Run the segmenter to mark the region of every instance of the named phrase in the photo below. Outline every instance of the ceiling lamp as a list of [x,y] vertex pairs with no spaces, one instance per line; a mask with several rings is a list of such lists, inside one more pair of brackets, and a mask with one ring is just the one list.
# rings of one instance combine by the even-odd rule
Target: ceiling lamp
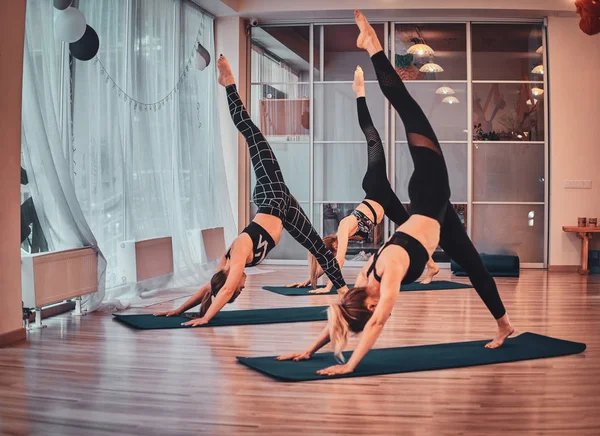
[[435,73],[444,72],[443,68],[439,65],[435,63],[431,62],[425,64],[421,67],[419,71],[425,73]]
[[451,88],[446,86],[442,86],[435,91],[436,94],[441,95],[451,95],[455,94],[455,91]]
[[531,90],[534,97],[540,97],[544,92],[544,90],[536,87],[537,88],[532,88],[532,90]]
[[430,56],[434,54],[434,50],[429,46],[426,44],[419,43],[412,46],[407,49],[407,53],[410,54],[418,56]]
[[444,103],[452,105],[453,104],[458,104],[459,102],[459,101],[456,97],[452,96],[447,96],[449,97],[445,97],[442,101]]
[[540,46],[536,51],[536,53],[541,54],[543,53],[543,46]]
[[531,72],[535,74],[539,74],[543,75],[544,73],[544,69],[543,65],[537,65],[537,66],[533,68]]
[[537,99],[534,98],[533,101],[533,103],[531,99],[528,99],[526,103],[528,106],[532,106],[536,104],[537,104]]

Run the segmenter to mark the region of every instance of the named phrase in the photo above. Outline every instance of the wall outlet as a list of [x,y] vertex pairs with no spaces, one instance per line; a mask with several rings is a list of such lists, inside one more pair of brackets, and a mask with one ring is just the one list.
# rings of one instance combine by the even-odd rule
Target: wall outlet
[[564,180],[564,188],[567,189],[592,189],[592,181],[590,180]]

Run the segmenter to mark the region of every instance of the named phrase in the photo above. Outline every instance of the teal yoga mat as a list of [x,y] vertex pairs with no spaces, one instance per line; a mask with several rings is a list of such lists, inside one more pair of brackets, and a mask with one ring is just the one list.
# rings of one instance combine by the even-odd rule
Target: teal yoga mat
[[[199,327],[210,327],[266,324],[320,321],[327,320],[327,306],[315,306],[313,307],[302,307],[248,310],[221,311],[207,324]],[[131,315],[113,314],[115,319],[133,328],[146,330],[157,329],[190,328],[180,324],[191,320],[187,316],[164,317],[158,317],[151,314],[137,314]]]
[[[466,367],[570,355],[583,352],[586,348],[586,344],[557,339],[533,333],[524,333],[514,338],[509,338],[500,349],[488,349],[484,347],[488,340],[380,349],[371,350],[359,364],[353,373],[333,376],[325,376],[315,375],[316,371],[336,364],[332,353],[317,353],[309,360],[297,362],[289,361],[276,361],[275,356],[251,358],[237,357],[239,362],[255,370],[282,381],[304,381],[367,376]],[[347,360],[352,352],[343,352]]]
[[[438,280],[425,285],[416,282],[406,285],[401,286],[401,292],[408,291],[420,291],[443,290],[461,289],[472,288],[471,284],[464,284],[450,281]],[[264,286],[263,289],[272,292],[282,295],[289,296],[323,295],[329,295],[338,294],[335,290],[325,294],[309,294],[309,291],[313,289],[309,287],[297,288],[287,288],[284,286]],[[353,286],[352,284],[348,284],[349,288]],[[323,288],[325,286],[319,286],[319,288]]]

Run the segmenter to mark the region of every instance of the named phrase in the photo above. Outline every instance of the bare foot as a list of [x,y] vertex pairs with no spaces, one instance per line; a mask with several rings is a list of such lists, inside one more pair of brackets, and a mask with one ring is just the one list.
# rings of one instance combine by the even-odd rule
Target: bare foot
[[433,277],[439,273],[440,269],[437,265],[436,263],[431,260],[427,263],[427,270],[425,278],[419,283],[424,284],[430,284],[432,281]]
[[352,88],[358,97],[364,97],[365,95],[364,80],[364,73],[361,67],[357,66],[354,76],[354,82],[352,86]]
[[224,87],[235,84],[235,80],[229,64],[226,58],[222,55],[220,55],[217,61],[217,67],[219,72],[218,79],[218,83]]
[[485,345],[486,348],[495,349],[501,347],[506,339],[513,334],[516,330],[512,326],[508,317],[507,313],[503,317],[497,320],[498,327],[498,331],[494,340]]
[[355,21],[360,30],[360,34],[357,40],[357,47],[364,49],[372,56],[376,53],[382,50],[382,46],[378,39],[375,31],[366,18],[359,10],[354,10],[355,17]]

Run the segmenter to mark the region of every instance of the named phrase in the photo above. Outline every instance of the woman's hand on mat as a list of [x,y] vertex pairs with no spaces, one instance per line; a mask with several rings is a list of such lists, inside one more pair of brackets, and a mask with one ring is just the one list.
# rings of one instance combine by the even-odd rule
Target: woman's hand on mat
[[174,310],[161,312],[155,313],[154,312],[154,316],[168,316],[166,317],[175,316],[179,316],[181,313],[181,311],[177,309]]
[[336,365],[326,368],[317,371],[316,374],[319,375],[328,375],[326,376],[345,374],[354,372],[354,368],[348,365],[349,364],[344,364],[342,365]]
[[195,319],[192,320],[181,324],[184,326],[188,326],[193,327],[207,324],[210,321],[204,317]]
[[310,358],[312,354],[307,351],[303,351],[305,352],[297,352],[277,357],[276,360],[281,361],[286,360],[290,360],[297,361],[306,360],[310,359]]
[[310,279],[304,282],[297,282],[292,284],[286,285],[286,288],[299,288],[308,287],[310,283]]
[[330,281],[328,281],[327,285],[323,288],[319,288],[308,291],[309,294],[326,294],[330,292],[333,286],[333,283]]

